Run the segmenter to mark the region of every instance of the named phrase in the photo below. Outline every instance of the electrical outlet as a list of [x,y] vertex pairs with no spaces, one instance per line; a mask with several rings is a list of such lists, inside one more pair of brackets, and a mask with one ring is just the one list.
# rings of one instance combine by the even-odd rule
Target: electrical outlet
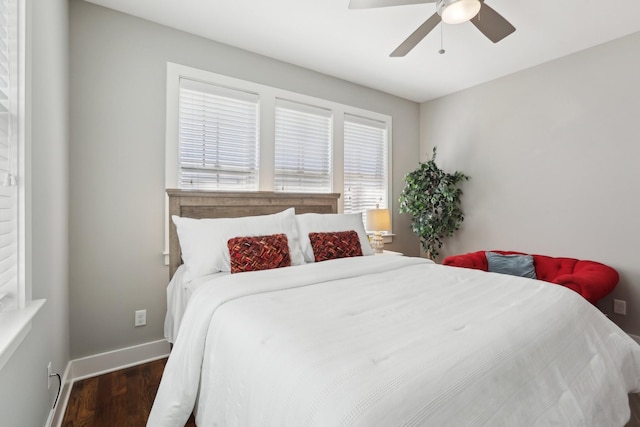
[[614,299],[613,302],[613,310],[615,314],[624,315],[626,315],[626,301],[624,300]]
[[146,309],[144,310],[139,310],[135,311],[135,324],[134,322],[135,327],[144,326],[146,325]]
[[52,363],[53,362],[49,361],[47,367],[47,386],[49,390],[51,385],[52,367]]

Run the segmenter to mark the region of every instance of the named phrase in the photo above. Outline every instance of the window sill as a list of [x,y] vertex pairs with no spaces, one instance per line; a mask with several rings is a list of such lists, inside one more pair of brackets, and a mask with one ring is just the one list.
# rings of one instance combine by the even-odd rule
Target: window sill
[[34,317],[42,307],[46,300],[42,299],[30,301],[23,309],[15,309],[4,312],[0,312],[0,371],[17,349],[28,333],[31,328],[31,322]]

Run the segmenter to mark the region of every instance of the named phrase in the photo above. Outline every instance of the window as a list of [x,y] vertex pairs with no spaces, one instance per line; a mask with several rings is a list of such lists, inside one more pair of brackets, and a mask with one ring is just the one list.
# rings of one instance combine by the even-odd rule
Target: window
[[344,120],[344,213],[353,213],[362,212],[366,215],[366,209],[373,209],[377,206],[384,208],[389,207],[387,198],[388,192],[387,127],[386,123],[346,114]]
[[[239,191],[338,192],[344,194],[337,203],[340,212],[357,213],[376,206],[389,207],[391,166],[390,155],[392,118],[386,115],[306,95],[168,62],[167,73],[165,188],[205,189]],[[168,232],[170,217],[165,214],[165,261],[168,265]]]
[[324,193],[330,193],[332,188],[331,119],[331,111],[294,102],[278,99],[276,103],[275,116],[275,180],[274,185],[276,191]]
[[179,183],[181,188],[224,190],[258,190],[258,185],[258,95],[185,79],[181,79],[179,99]]
[[0,310],[24,306],[24,286],[19,275],[19,251],[20,229],[19,217],[20,189],[18,185],[18,157],[20,145],[19,119],[20,107],[18,49],[18,2],[14,1],[0,1]]

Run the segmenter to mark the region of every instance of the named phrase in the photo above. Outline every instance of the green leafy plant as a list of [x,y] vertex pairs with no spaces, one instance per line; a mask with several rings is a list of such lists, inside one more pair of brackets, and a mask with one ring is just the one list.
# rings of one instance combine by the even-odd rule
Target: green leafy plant
[[462,181],[470,179],[465,174],[458,172],[451,174],[445,172],[438,167],[435,162],[436,154],[436,147],[434,147],[431,159],[422,164],[414,171],[406,175],[404,179],[406,185],[399,198],[399,212],[412,214],[412,231],[420,238],[421,244],[430,259],[435,259],[439,254],[439,250],[443,245],[442,238],[453,236],[454,232],[458,230],[465,217],[460,206],[463,193],[459,186]]

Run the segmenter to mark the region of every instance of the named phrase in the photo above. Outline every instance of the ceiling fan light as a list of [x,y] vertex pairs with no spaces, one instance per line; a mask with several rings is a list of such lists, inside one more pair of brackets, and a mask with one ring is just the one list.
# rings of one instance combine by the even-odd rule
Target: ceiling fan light
[[481,7],[481,4],[479,0],[441,0],[438,4],[438,12],[441,16],[444,22],[450,24],[457,24],[469,21],[471,19],[477,15]]

